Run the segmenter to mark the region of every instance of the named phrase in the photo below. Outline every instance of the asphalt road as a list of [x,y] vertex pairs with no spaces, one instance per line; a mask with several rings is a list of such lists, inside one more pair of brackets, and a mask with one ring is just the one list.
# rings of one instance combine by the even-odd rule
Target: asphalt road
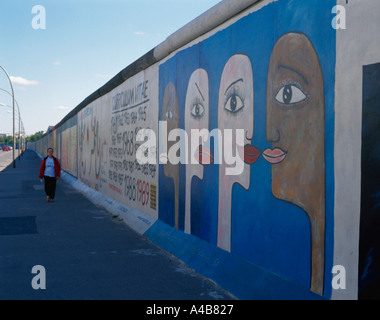
[[[8,165],[12,163],[13,157],[13,150],[9,151],[4,151],[0,150],[0,172],[5,169]],[[15,153],[15,154],[16,159],[18,155],[18,151],[16,148]],[[17,166],[17,163],[16,164]]]
[[[177,259],[157,247],[106,211],[94,205],[62,180],[58,181],[55,203],[46,203],[43,187],[38,178],[40,159],[31,151],[26,151],[21,161],[18,160],[16,170],[11,166],[0,172],[0,300],[8,299],[57,300],[97,300],[110,299],[125,300],[203,300],[232,299],[230,295],[212,282],[189,269]],[[33,266],[43,266],[45,273],[40,269],[32,273]],[[32,284],[41,286],[46,285],[46,289],[33,289]]]

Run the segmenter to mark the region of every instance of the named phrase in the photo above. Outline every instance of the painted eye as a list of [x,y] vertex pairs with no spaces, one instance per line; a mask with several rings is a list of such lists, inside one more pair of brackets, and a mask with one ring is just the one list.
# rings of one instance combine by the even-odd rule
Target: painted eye
[[230,97],[227,99],[224,109],[232,113],[235,113],[241,110],[244,106],[243,100],[241,98],[238,94],[234,93],[232,93]]
[[169,107],[166,113],[166,119],[168,119],[168,120],[173,118],[173,114],[170,108]]
[[201,103],[198,102],[194,104],[191,111],[191,115],[195,118],[198,119],[203,117],[205,110],[205,109]]
[[278,92],[275,98],[278,103],[285,105],[291,105],[299,103],[304,101],[307,97],[303,91],[297,86],[293,84],[288,84],[283,86],[282,86]]

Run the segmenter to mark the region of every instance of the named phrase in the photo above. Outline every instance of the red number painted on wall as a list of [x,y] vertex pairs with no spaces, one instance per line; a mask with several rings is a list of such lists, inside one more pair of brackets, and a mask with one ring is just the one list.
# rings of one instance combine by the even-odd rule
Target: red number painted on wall
[[136,184],[137,190],[137,201],[140,202],[143,206],[148,205],[149,201],[149,197],[150,187],[149,183],[141,180],[139,179]]

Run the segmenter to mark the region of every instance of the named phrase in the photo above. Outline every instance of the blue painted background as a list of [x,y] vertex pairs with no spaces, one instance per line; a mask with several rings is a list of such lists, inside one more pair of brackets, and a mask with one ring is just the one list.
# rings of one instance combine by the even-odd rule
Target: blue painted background
[[[333,264],[333,252],[334,166],[333,162],[334,144],[335,31],[331,26],[332,15],[331,10],[337,1],[329,0],[322,1],[314,0],[281,0],[269,4],[261,9],[241,19],[226,29],[220,31],[198,44],[179,52],[172,58],[161,65],[159,72],[159,99],[160,103],[159,120],[161,120],[162,106],[164,91],[168,82],[173,82],[177,90],[180,118],[180,128],[184,128],[184,117],[185,101],[188,82],[193,71],[201,67],[208,72],[210,88],[210,131],[217,127],[217,114],[219,87],[224,66],[232,55],[239,53],[249,56],[253,67],[254,83],[254,137],[251,143],[262,150],[270,147],[266,140],[266,97],[267,75],[270,56],[275,42],[283,34],[291,31],[304,32],[313,44],[319,57],[323,73],[325,92],[326,122],[325,150],[326,154],[326,215],[325,282],[324,297],[331,297],[331,271]],[[306,213],[296,206],[274,198],[271,191],[271,166],[261,157],[251,168],[251,183],[248,191],[235,184],[233,191],[232,214],[232,236],[231,253],[240,257],[258,266],[288,279],[293,280],[305,287],[310,288],[311,262],[310,251],[310,224]],[[191,225],[192,234],[216,246],[218,210],[218,165],[205,166],[203,181],[194,176],[192,184]],[[160,165],[159,176],[159,219],[174,227],[174,185],[172,180],[164,176],[162,164]],[[184,230],[185,197],[185,165],[180,165],[179,229]]]

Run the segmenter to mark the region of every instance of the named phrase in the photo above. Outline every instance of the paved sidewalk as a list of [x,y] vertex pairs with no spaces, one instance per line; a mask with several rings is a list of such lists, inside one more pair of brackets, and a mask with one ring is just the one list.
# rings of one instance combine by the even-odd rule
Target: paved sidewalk
[[[54,203],[46,203],[43,187],[38,178],[40,160],[34,152],[27,150],[15,170],[11,165],[0,173],[0,299],[129,299],[146,300],[199,299],[203,300],[214,299],[231,299],[230,295],[210,281],[190,270],[174,257],[167,254],[104,210],[95,206],[83,196],[62,180],[57,183],[56,199]],[[37,265],[43,265],[46,270],[46,290],[33,290],[31,283],[34,276],[31,269]]]

